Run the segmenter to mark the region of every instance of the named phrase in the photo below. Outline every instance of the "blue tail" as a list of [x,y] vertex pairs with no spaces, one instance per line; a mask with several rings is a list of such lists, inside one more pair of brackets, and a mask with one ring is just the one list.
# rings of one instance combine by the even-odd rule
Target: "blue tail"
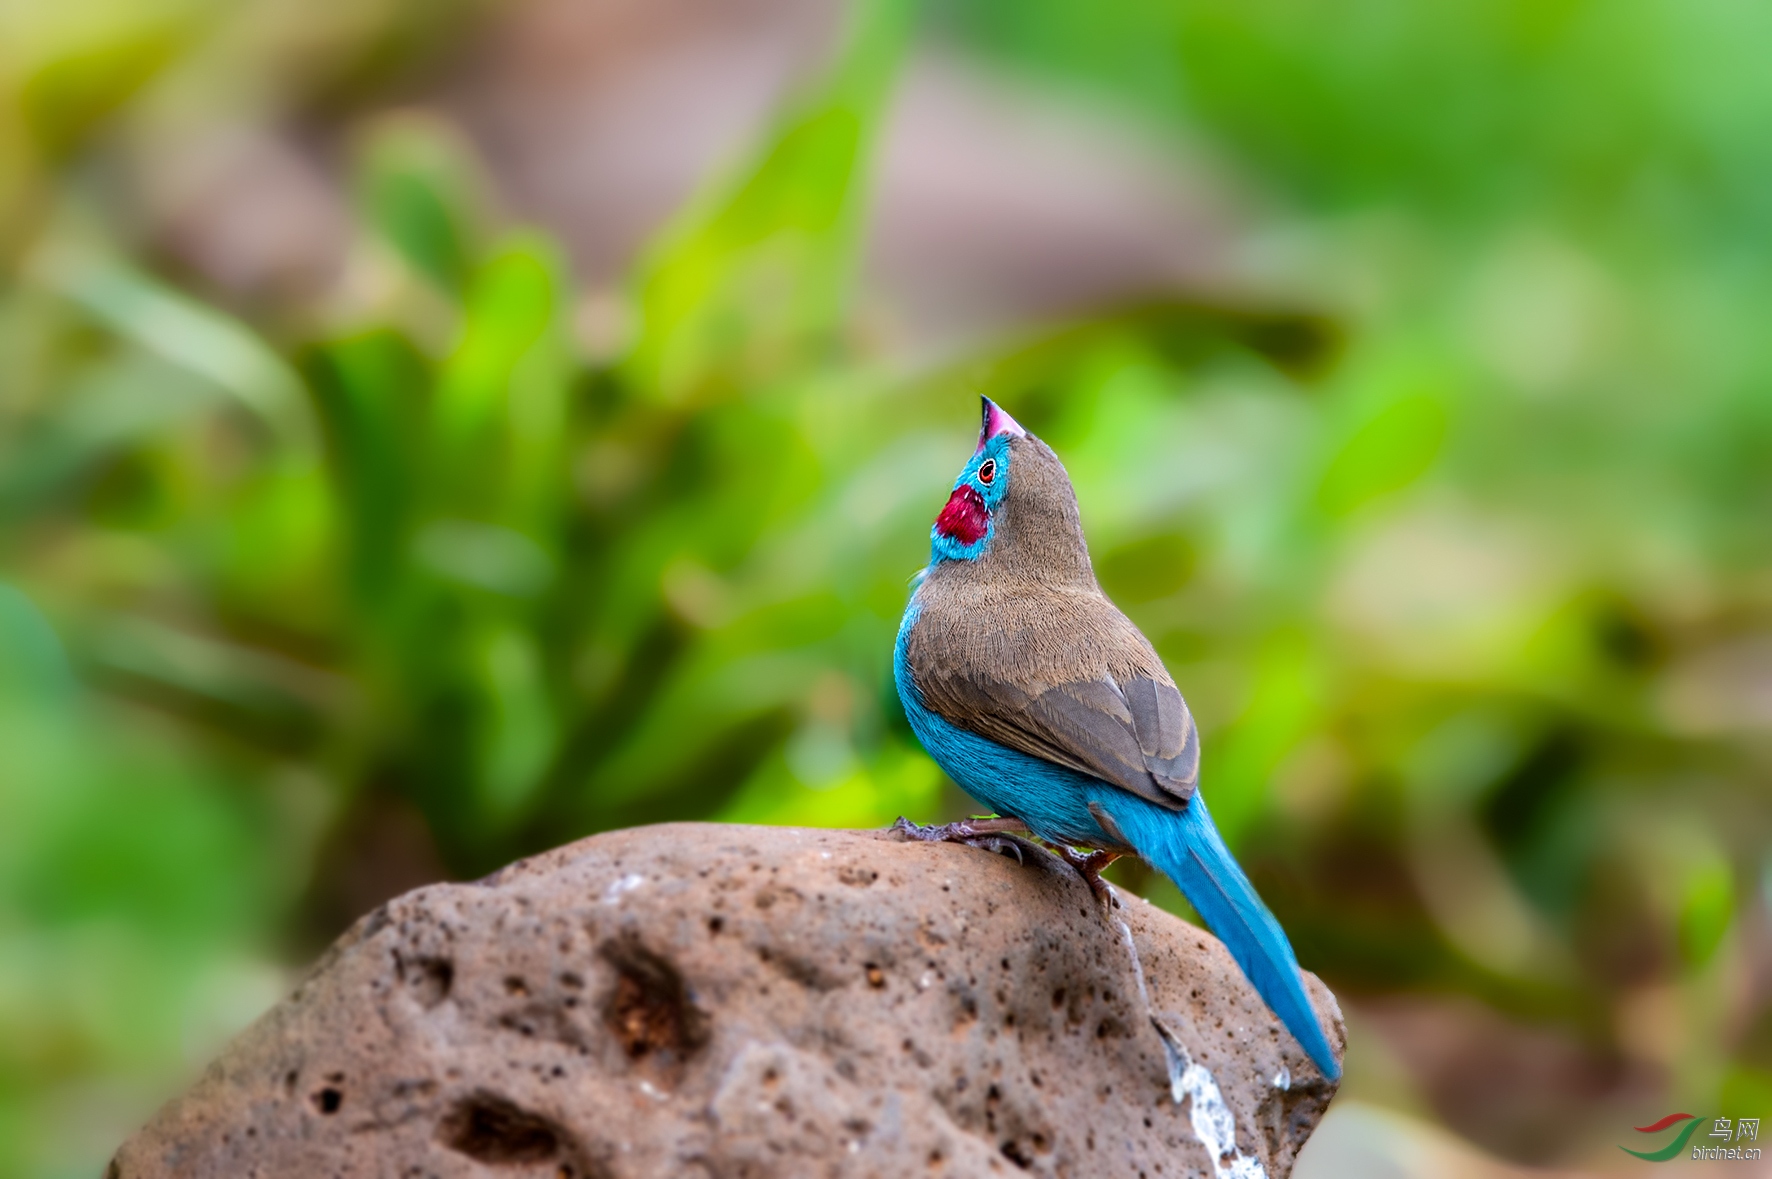
[[1338,1081],[1341,1071],[1306,993],[1295,956],[1283,930],[1257,894],[1218,833],[1202,798],[1197,793],[1182,812],[1169,811],[1127,792],[1109,788],[1094,797],[1142,856],[1171,878],[1227,948],[1247,978],[1328,1079]]

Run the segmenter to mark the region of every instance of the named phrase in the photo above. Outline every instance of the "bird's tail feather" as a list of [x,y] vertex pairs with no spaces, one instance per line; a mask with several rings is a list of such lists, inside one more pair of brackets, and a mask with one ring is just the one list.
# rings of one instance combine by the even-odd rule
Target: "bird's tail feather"
[[1127,792],[1116,791],[1097,800],[1140,854],[1172,879],[1227,949],[1259,994],[1292,1033],[1325,1076],[1336,1081],[1341,1071],[1305,990],[1296,958],[1285,934],[1222,841],[1202,797],[1196,794],[1182,811],[1170,811]]

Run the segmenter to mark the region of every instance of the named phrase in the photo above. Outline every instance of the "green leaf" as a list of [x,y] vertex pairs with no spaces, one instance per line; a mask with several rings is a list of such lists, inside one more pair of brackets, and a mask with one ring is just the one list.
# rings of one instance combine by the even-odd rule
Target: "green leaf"
[[311,354],[309,367],[326,426],[331,461],[346,524],[349,581],[360,602],[382,601],[394,590],[417,508],[417,485],[422,455],[413,441],[423,436],[422,393],[431,380],[424,360],[404,337],[389,329],[375,329],[324,345]]
[[115,453],[196,417],[226,401],[226,393],[211,382],[136,348],[125,348],[120,355],[107,356],[67,373],[57,402],[21,426],[12,440],[0,435],[0,511],[17,512],[54,495]]
[[483,703],[479,752],[480,802],[495,823],[507,824],[530,802],[556,752],[559,733],[534,636],[512,625],[493,630],[481,638],[476,653]]
[[[499,490],[524,488],[531,473],[549,470],[558,452],[565,411],[566,378],[559,326],[565,298],[560,264],[550,245],[532,235],[521,235],[502,245],[473,278],[458,344],[440,372],[432,412],[434,490],[446,503],[500,504]],[[490,463],[509,472],[509,482],[488,478]]]
[[691,401],[803,363],[808,350],[830,337],[841,321],[862,225],[871,149],[906,35],[911,6],[908,0],[869,0],[860,9],[847,52],[824,87],[792,109],[751,167],[706,189],[674,222],[642,265],[637,289],[642,328],[627,366],[630,377],[650,396],[669,403]]
[[1439,398],[1426,394],[1414,394],[1392,401],[1358,426],[1333,457],[1323,477],[1318,492],[1318,504],[1331,516],[1342,516],[1383,495],[1403,489],[1427,473],[1438,455],[1447,431],[1447,413]]
[[0,581],[0,697],[41,703],[70,701],[75,691],[74,678],[58,636],[30,598],[13,586]]
[[1314,649],[1307,634],[1296,628],[1287,628],[1268,637],[1248,660],[1254,678],[1246,710],[1213,746],[1205,746],[1202,755],[1203,790],[1210,798],[1216,823],[1227,843],[1235,850],[1245,833],[1267,807],[1275,771],[1320,723],[1326,696],[1324,654]]
[[293,369],[241,322],[176,291],[124,261],[93,247],[62,241],[40,252],[33,260],[33,273],[48,287],[64,296],[119,336],[173,364],[215,383],[265,422],[275,437],[294,453],[312,456],[317,441],[302,382]]
[[1690,966],[1697,967],[1706,964],[1716,952],[1733,919],[1735,906],[1735,888],[1732,867],[1726,860],[1718,858],[1705,861],[1693,870],[1686,881],[1679,917],[1679,937],[1682,956]]
[[60,9],[56,15],[42,14],[34,29],[17,28],[10,20],[0,34],[24,43],[9,47],[8,58],[21,50],[37,49],[40,55],[18,84],[18,106],[40,151],[53,158],[68,155],[172,61],[187,39],[199,30],[209,4],[201,0],[132,0],[128,3],[29,6]]
[[423,116],[406,114],[382,120],[368,133],[358,184],[360,201],[368,220],[413,268],[447,293],[458,294],[468,284],[477,252],[481,206],[480,183],[470,149],[447,123]]

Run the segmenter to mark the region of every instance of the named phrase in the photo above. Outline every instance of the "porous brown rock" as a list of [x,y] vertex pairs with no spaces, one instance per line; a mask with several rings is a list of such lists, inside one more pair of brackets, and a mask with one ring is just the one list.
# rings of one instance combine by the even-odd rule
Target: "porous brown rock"
[[[360,919],[286,999],[234,1042],[199,1082],[123,1146],[108,1172],[115,1179],[269,1176],[490,1176],[608,1179],[652,1177],[897,1176],[1284,1176],[1334,1092],[1264,1006],[1217,940],[1125,893],[1110,912],[1060,860],[1030,850],[1025,863],[965,846],[898,841],[887,833],[676,824],[602,834],[517,863],[478,883],[426,886]],[[1333,996],[1310,975],[1306,981],[1339,1049],[1345,1035]]]

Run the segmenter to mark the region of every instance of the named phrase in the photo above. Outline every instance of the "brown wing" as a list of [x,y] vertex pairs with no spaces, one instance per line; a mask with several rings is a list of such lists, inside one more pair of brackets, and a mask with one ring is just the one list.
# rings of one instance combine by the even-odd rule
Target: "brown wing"
[[1083,625],[1055,630],[1045,627],[1020,642],[1012,626],[980,642],[976,626],[934,626],[925,634],[920,620],[909,650],[912,675],[925,705],[957,726],[1029,754],[1111,782],[1168,808],[1179,808],[1191,798],[1197,785],[1199,754],[1197,732],[1183,698],[1143,638],[1111,605],[1101,600],[1112,620],[1089,618]]

